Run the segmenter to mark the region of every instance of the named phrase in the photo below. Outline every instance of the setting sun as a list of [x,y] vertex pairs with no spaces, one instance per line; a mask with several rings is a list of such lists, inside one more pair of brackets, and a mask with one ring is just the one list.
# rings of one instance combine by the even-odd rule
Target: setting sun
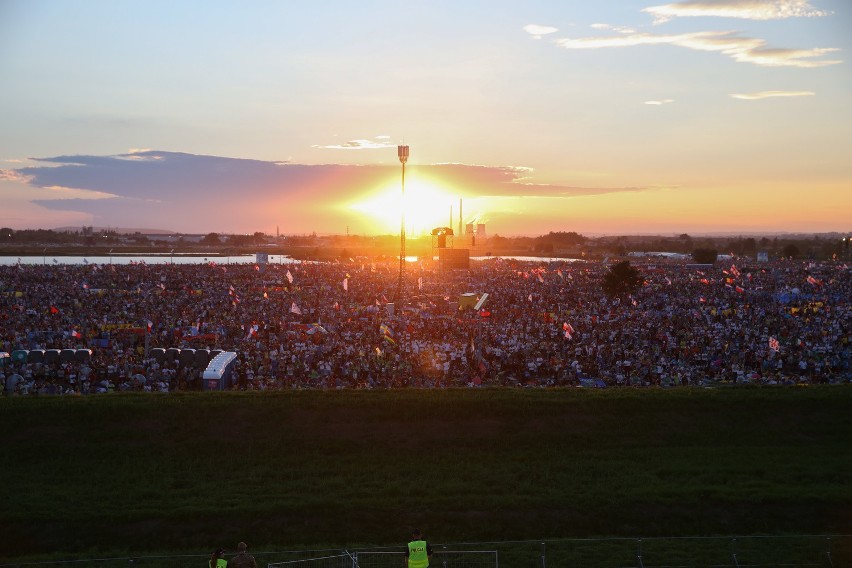
[[[447,226],[450,221],[450,211],[455,201],[455,197],[431,181],[413,177],[405,181],[405,222],[406,234],[413,237],[425,234],[439,226]],[[370,218],[377,232],[398,233],[401,222],[400,214],[401,208],[401,184],[387,186],[351,204],[350,208]],[[455,210],[453,214],[457,216],[459,211]]]

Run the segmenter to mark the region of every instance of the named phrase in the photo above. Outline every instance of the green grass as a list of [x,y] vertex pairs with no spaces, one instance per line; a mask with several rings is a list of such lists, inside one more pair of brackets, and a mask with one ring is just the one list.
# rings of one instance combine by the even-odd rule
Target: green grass
[[429,390],[115,395],[65,398],[3,398],[0,402],[4,462],[0,487],[0,558],[48,552],[115,551],[203,551],[242,539],[275,547],[401,543],[409,526],[420,525],[434,542],[449,542],[607,536],[648,537],[747,534],[819,534],[852,532],[852,387],[681,390]]

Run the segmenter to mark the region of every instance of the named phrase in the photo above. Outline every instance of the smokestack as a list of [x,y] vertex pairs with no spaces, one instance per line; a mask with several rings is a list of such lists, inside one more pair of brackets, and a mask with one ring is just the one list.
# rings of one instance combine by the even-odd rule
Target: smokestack
[[449,223],[448,227],[451,229],[452,229],[453,223],[453,207],[451,203],[450,206],[450,210]]
[[463,221],[462,204],[462,200],[460,197],[459,204],[459,216],[458,233],[459,235],[463,235],[462,228]]

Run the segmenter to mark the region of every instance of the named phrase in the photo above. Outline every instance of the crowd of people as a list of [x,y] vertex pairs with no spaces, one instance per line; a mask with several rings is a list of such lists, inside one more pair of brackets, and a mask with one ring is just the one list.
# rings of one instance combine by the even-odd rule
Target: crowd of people
[[401,287],[398,262],[362,258],[330,263],[296,262],[285,264],[109,264],[0,266],[0,350],[9,353],[56,349],[91,349],[91,357],[56,361],[9,356],[0,368],[0,384],[7,394],[84,394],[115,391],[201,390],[204,364],[153,356],[161,348],[191,348],[237,352],[235,390],[438,387],[677,386],[681,385],[838,383],[852,380],[850,337],[852,282],[849,268],[841,262],[725,260],[708,267],[664,260],[633,261],[643,280],[635,290],[616,297],[605,295],[602,282],[614,263],[496,259],[472,261],[468,270],[446,270],[432,262],[407,263]]

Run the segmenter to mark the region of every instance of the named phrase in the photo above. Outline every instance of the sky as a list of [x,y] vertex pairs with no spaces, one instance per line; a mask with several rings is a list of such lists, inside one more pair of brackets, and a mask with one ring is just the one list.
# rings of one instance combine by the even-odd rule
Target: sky
[[[587,235],[812,232],[852,232],[852,3],[847,0],[610,0],[250,1],[0,0],[0,226],[19,229],[83,226],[156,229],[188,233],[399,234],[403,202],[407,233],[414,236],[451,223],[484,223],[487,235],[538,235],[553,231],[576,231]],[[409,145],[404,185],[397,146]]]

